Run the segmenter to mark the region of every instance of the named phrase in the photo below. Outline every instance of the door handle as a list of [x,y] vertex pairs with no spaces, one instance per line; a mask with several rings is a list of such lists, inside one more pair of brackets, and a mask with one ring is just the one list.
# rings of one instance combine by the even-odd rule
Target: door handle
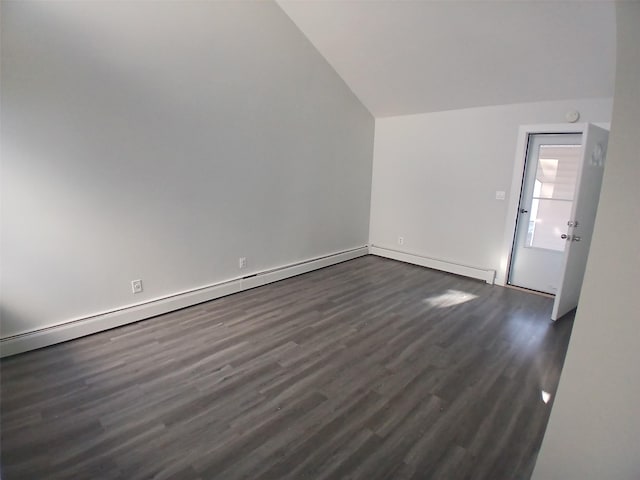
[[560,237],[563,239],[568,240],[566,239],[571,240],[571,237],[570,236],[566,234],[562,234]]
[[521,208],[520,211],[520,213],[525,214],[523,213],[528,213],[528,210],[527,210],[523,208]]

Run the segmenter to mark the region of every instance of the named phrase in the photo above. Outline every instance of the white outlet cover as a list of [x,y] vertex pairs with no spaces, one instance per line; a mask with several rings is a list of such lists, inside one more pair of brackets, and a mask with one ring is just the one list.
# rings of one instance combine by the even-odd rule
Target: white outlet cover
[[505,200],[506,196],[506,192],[504,191],[496,191],[495,196],[496,200]]
[[140,293],[143,291],[142,281],[140,280],[135,280],[131,281],[132,292],[135,294]]

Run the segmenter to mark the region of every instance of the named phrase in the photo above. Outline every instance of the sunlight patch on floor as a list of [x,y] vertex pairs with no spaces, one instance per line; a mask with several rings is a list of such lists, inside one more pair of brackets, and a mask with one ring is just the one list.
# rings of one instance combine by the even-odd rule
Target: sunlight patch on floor
[[478,298],[478,296],[473,294],[453,289],[448,289],[445,293],[427,298],[423,300],[425,302],[436,308],[445,308],[461,304]]

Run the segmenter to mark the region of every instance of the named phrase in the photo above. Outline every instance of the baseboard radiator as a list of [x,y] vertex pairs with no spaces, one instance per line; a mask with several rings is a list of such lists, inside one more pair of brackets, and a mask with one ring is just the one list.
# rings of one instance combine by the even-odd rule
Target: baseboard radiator
[[483,269],[432,258],[412,253],[372,245],[368,248],[370,254],[438,270],[454,274],[482,280],[489,284],[494,284],[496,274],[495,270]]
[[59,343],[149,318],[232,294],[295,276],[369,254],[368,246],[364,246],[263,271],[255,272],[250,275],[218,283],[156,299],[140,304],[68,321],[60,324],[0,339],[0,357],[5,357]]

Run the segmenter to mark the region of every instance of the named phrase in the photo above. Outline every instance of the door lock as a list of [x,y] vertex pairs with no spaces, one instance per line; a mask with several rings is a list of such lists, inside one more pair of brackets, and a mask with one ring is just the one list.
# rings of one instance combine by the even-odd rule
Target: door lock
[[520,211],[520,213],[525,214],[523,213],[528,213],[528,210],[527,210],[523,208],[521,208]]
[[581,237],[579,236],[563,234],[559,237],[568,241],[574,241],[579,242],[581,239]]

